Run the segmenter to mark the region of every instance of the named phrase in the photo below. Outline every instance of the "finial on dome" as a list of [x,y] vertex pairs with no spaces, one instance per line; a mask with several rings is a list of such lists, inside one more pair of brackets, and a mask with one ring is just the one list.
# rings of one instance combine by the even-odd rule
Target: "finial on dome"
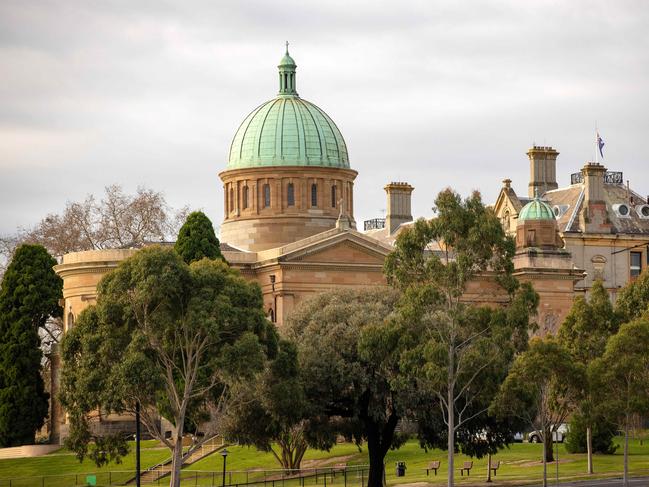
[[290,42],[286,41],[286,51],[278,66],[279,70],[279,78],[280,84],[279,95],[290,95],[297,96],[296,87],[296,76],[295,72],[297,67],[294,60],[290,57],[288,49],[289,43]]

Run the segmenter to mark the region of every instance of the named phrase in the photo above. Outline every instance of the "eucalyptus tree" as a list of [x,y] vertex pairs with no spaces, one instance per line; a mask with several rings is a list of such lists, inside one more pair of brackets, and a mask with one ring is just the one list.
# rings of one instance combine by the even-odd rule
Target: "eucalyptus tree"
[[599,409],[607,416],[615,419],[616,423],[624,430],[624,487],[629,485],[628,463],[629,449],[629,431],[634,413],[646,415],[649,410],[649,349],[649,320],[645,318],[639,318],[621,326],[617,334],[610,337],[607,343],[603,356],[592,363],[589,368],[589,374],[595,384],[596,398]]
[[542,339],[537,337],[530,341],[529,349],[518,355],[492,405],[492,412],[500,417],[516,416],[526,421],[531,427],[542,432],[543,448],[543,487],[547,486],[547,446],[557,428],[575,409],[581,384],[585,379],[585,370],[574,362],[569,352],[552,337]]
[[[594,283],[590,293],[589,300],[581,296],[577,297],[569,313],[560,327],[558,334],[559,341],[577,363],[586,368],[595,360],[603,355],[608,338],[616,333],[619,327],[619,319],[612,306],[609,296],[600,280]],[[605,423],[606,419],[596,414],[593,396],[595,391],[591,381],[585,380],[582,384],[581,396],[576,413],[586,426],[587,473],[593,473],[593,427],[598,423]],[[610,428],[597,428],[600,433],[600,442],[606,438],[601,438]],[[613,434],[609,434],[609,445]]]
[[434,398],[433,408],[439,411],[446,433],[428,434],[433,444],[444,436],[448,453],[448,486],[454,485],[456,436],[471,425],[478,432],[480,420],[486,423],[490,401],[504,377],[516,351],[525,348],[528,335],[529,317],[536,307],[538,298],[529,285],[518,291],[517,305],[511,311],[522,312],[522,319],[507,320],[503,314],[495,313],[467,301],[466,293],[470,284],[479,278],[491,286],[487,292],[489,299],[499,300],[505,308],[512,305],[519,284],[512,275],[515,246],[512,239],[506,236],[500,222],[492,210],[484,206],[479,193],[475,192],[465,200],[447,188],[435,200],[436,217],[428,221],[421,219],[397,236],[395,249],[386,259],[385,270],[389,283],[404,292],[400,307],[400,318],[415,334],[419,340],[401,357],[418,386]]
[[[139,251],[103,278],[98,287],[97,304],[81,313],[76,325],[63,339],[63,369],[61,377],[61,401],[70,418],[70,436],[67,443],[81,460],[88,454],[98,465],[120,457],[125,451],[123,438],[93,436],[90,423],[97,412],[132,412],[141,405],[143,423],[151,434],[172,450],[171,487],[178,487],[183,457],[182,439],[190,423],[203,423],[206,440],[217,423],[207,420],[219,417],[227,406],[230,387],[262,370],[266,359],[275,355],[277,344],[275,329],[264,317],[260,287],[250,283],[220,260],[203,259],[188,266],[173,249],[153,246]],[[173,425],[170,439],[161,428],[160,415],[169,420]]]

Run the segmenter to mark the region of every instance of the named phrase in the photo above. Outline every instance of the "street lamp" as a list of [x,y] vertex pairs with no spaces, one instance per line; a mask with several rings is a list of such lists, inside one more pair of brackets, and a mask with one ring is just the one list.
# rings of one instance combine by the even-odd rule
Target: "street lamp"
[[221,451],[220,455],[221,454],[223,458],[223,465],[222,482],[222,486],[224,487],[225,486],[226,468],[226,463],[228,452],[226,448],[225,448]]

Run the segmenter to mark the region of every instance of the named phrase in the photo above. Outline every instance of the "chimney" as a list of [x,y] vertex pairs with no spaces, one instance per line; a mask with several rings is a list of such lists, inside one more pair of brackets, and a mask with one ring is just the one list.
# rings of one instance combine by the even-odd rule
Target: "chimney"
[[597,163],[589,162],[581,169],[583,179],[584,189],[584,199],[582,207],[583,209],[580,216],[580,227],[582,232],[591,233],[610,233],[611,229],[611,225],[608,216],[604,194],[604,179],[606,172],[606,168],[602,165]]
[[411,194],[414,188],[406,182],[392,182],[384,187],[387,194],[387,203],[386,226],[390,235],[403,223],[409,222],[413,220],[411,209]]
[[538,195],[541,196],[546,192],[558,188],[556,177],[556,160],[559,153],[551,147],[547,146],[538,146],[534,145],[527,153],[530,163],[530,181],[528,185],[528,196],[534,199],[538,188]]

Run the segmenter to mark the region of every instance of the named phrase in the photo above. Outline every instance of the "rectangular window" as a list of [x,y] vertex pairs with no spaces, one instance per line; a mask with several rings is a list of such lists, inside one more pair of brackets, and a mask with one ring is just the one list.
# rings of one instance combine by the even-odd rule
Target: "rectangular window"
[[630,252],[630,274],[631,278],[635,278],[635,277],[639,276],[642,270],[642,252]]
[[316,207],[317,205],[317,186],[316,184],[312,184],[311,189],[311,205],[312,207]]
[[264,207],[267,208],[271,206],[271,198],[270,185],[268,184],[264,184],[263,189],[264,203]]
[[287,206],[294,206],[295,204],[295,200],[294,187],[293,183],[289,183],[287,189]]
[[335,185],[331,187],[331,205],[334,209],[336,206],[336,187]]

